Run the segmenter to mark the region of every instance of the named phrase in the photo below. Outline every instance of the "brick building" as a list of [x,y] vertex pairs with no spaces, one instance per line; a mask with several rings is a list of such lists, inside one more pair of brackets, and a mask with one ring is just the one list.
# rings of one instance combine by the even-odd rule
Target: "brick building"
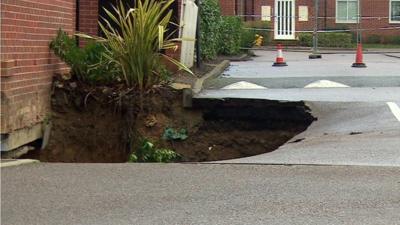
[[[318,15],[319,30],[346,29],[354,29],[357,27],[358,13],[362,15],[361,24],[361,28],[365,29],[364,36],[374,34],[382,36],[400,36],[400,0],[319,0]],[[314,5],[315,0],[220,0],[221,10],[224,15],[237,15],[241,16],[246,20],[259,20],[270,21],[274,32],[274,39],[295,39],[298,33],[312,30],[314,25],[315,11]]]
[[53,73],[64,72],[69,69],[55,57],[49,50],[49,42],[55,35],[58,29],[61,28],[71,33],[75,31],[75,0],[1,0],[1,94],[1,151],[15,148],[41,137],[43,132],[41,123],[48,115],[50,104],[50,97]]
[[[42,137],[44,131],[43,123],[49,115],[51,89],[52,85],[52,78],[55,73],[64,73],[68,71],[68,67],[57,59],[49,48],[49,43],[56,34],[57,30],[61,28],[71,34],[77,31],[97,35],[99,31],[97,22],[102,12],[102,7],[110,7],[110,0],[1,0],[1,35],[0,39],[1,45],[0,63],[1,67],[1,150],[5,151],[17,148]],[[179,0],[174,5],[177,18],[178,12]]]

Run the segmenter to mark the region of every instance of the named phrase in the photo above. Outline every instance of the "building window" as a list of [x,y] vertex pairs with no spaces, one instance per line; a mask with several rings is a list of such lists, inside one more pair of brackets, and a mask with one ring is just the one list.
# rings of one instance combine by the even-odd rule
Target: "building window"
[[358,19],[358,4],[359,6],[358,0],[336,0],[336,22],[339,23],[356,23]]
[[400,0],[390,0],[390,19],[390,23],[400,23]]

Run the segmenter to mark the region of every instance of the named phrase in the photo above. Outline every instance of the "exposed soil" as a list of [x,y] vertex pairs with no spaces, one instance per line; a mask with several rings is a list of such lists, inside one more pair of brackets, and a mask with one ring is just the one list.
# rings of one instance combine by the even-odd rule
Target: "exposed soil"
[[227,100],[216,100],[212,101],[206,100],[197,103],[198,107],[202,112],[202,120],[189,136],[188,140],[181,142],[174,142],[170,146],[183,156],[182,160],[195,162],[200,161],[211,161],[231,159],[256,155],[272,151],[285,143],[294,136],[303,131],[309,126],[314,119],[307,111],[307,108],[301,103],[281,103],[273,101],[229,99]]
[[[116,95],[116,90],[105,88],[99,88],[93,90],[72,86],[68,82],[56,86],[52,99],[52,113],[51,117],[52,129],[48,146],[42,150],[37,149],[28,153],[22,158],[34,158],[47,162],[126,162],[132,149],[137,149],[140,139],[144,137],[150,140],[158,146],[173,149],[182,156],[180,161],[191,162],[222,160],[250,156],[272,151],[276,149],[297,134],[305,130],[314,119],[302,103],[281,103],[273,101],[249,100],[195,100],[193,109],[184,109],[181,103],[182,97],[180,92],[166,87],[158,87],[146,94],[142,111],[138,110],[137,95],[130,93],[123,96]],[[161,138],[166,127],[178,129],[185,128],[188,132],[189,137],[183,141],[166,141]]]

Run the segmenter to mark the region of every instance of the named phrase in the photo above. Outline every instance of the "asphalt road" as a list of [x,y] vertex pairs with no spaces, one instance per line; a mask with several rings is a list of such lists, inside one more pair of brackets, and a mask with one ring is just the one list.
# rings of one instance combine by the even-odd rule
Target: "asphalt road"
[[273,67],[272,65],[275,60],[276,53],[271,51],[255,51],[257,56],[252,58],[250,61],[231,62],[231,66],[227,69],[221,77],[205,82],[206,89],[219,89],[229,84],[244,80],[253,83],[269,88],[277,89],[296,88],[302,88],[308,84],[320,80],[328,80],[345,84],[351,87],[400,87],[400,57],[396,57],[396,53],[384,54],[368,54],[364,55],[364,61],[367,65],[367,68],[352,68],[351,66],[355,58],[355,54],[323,54],[323,59],[309,60],[308,57],[309,53],[303,52],[285,52],[284,57],[288,64],[288,67]]
[[372,167],[282,166],[171,164],[48,164],[42,163],[1,169],[2,182],[1,225],[86,225],[179,224],[183,225],[194,224],[220,225],[247,224],[313,224],[390,225],[400,224],[400,168]]
[[364,61],[368,68],[352,68],[351,66],[355,59],[355,54],[324,54],[322,59],[310,60],[308,59],[309,53],[299,52],[284,52],[285,60],[289,66],[285,67],[273,67],[272,65],[276,57],[276,52],[268,51],[255,51],[256,56],[250,61],[232,62],[228,70],[224,73],[225,77],[234,78],[257,78],[308,77],[312,76],[325,77],[378,77],[395,76],[400,77],[400,63],[399,65],[400,58],[392,57],[382,54],[368,54],[364,55]]

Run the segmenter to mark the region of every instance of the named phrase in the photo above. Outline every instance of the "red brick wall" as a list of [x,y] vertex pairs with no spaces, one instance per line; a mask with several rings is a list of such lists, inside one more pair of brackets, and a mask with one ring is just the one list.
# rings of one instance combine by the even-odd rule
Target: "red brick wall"
[[49,42],[55,35],[58,29],[61,28],[71,33],[74,31],[75,23],[75,0],[1,0],[1,82],[1,133],[8,133],[14,130],[33,125],[42,121],[47,115],[50,103],[50,93],[53,73],[62,72],[68,70],[66,66],[62,63],[53,55],[49,49]]
[[[388,18],[382,18],[380,19],[364,19],[361,26],[365,29],[373,29],[364,32],[364,37],[371,34],[376,34],[382,36],[387,36],[400,35],[400,29],[384,30],[379,30],[376,28],[389,27],[398,27],[400,24],[390,24]],[[362,3],[361,12],[363,16],[385,17],[389,17],[389,0],[363,0]],[[274,15],[274,10],[275,0],[247,0],[247,14],[251,14],[252,1],[254,4],[254,14],[260,16],[261,14],[261,5],[267,5],[271,6],[271,15]],[[335,17],[336,11],[336,0],[320,0],[320,9],[319,16]],[[354,24],[337,24],[334,18],[319,19],[320,29],[325,29],[324,25],[326,24],[326,28],[332,28],[339,27],[337,28],[347,27],[351,29],[356,27]],[[220,0],[221,8],[223,15],[235,15],[235,0]],[[302,5],[310,7],[308,9],[310,17],[314,16],[314,0],[296,0],[296,14],[298,17],[298,6]],[[312,30],[314,21],[311,17],[308,22],[301,22],[296,19],[296,31],[306,31]],[[325,15],[325,1],[327,4],[327,12]],[[255,17],[256,20],[260,20],[260,17]],[[240,4],[241,0],[237,0],[238,4]]]
[[[235,0],[220,0],[221,13],[227,16],[236,15],[235,6]],[[242,7],[240,3],[241,3],[241,0],[237,0],[238,3],[238,7]]]
[[[389,19],[386,17],[389,17],[389,0],[379,0],[381,1],[373,0],[363,0],[361,7],[361,13],[363,17],[383,17],[380,19],[362,19],[362,29],[369,29],[366,31],[364,31],[364,37],[371,34],[379,35],[382,37],[387,36],[400,35],[400,29],[382,30],[377,29],[379,28],[394,27],[399,27],[400,24],[389,23]],[[351,29],[353,29],[357,26],[355,24],[351,24],[335,23],[335,19],[328,19],[327,24],[328,28],[332,28],[337,27],[346,26]],[[327,4],[327,17],[335,17],[336,11],[336,1],[330,0]]]

